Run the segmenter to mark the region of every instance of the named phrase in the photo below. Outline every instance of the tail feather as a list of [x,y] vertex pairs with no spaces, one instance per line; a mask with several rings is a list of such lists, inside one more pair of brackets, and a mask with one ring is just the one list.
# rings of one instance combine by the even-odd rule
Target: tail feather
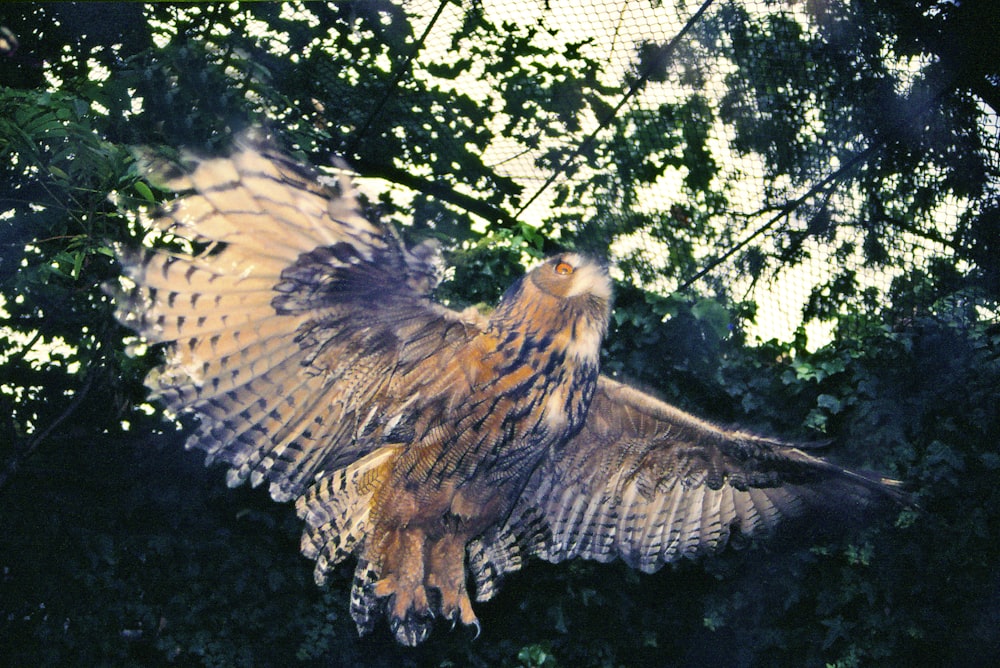
[[468,569],[474,580],[476,589],[476,600],[482,602],[490,600],[498,591],[505,575],[521,569],[530,555],[546,542],[551,540],[551,533],[545,520],[533,507],[522,514],[511,517],[503,527],[494,527],[468,544]]
[[308,528],[302,537],[301,548],[304,555],[317,561],[314,574],[317,583],[323,583],[330,568],[352,554],[362,543],[369,524],[373,495],[388,473],[389,467],[399,453],[398,447],[382,447],[350,465],[318,478],[306,495],[299,498],[296,504],[298,515],[305,520]]
[[380,576],[377,570],[363,557],[359,557],[352,586],[350,598],[350,613],[357,626],[359,635],[363,636],[373,631],[376,623],[384,615],[385,601],[377,597],[374,592],[374,585],[378,580]]

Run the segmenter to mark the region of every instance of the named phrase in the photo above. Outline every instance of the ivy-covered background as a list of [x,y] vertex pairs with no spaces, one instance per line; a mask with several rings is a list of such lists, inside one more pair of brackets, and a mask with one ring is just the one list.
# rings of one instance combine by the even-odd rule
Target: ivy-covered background
[[[664,2],[657,0],[358,0],[328,3],[2,3],[0,22],[0,665],[429,665],[433,666],[984,665],[1000,662],[1000,320],[1000,191],[1000,44],[988,28],[1000,20],[994,1]],[[616,305],[603,368],[702,416],[796,439],[832,441],[825,454],[843,464],[887,473],[911,483],[919,507],[873,517],[847,532],[800,531],[648,576],[614,565],[532,563],[478,610],[484,633],[439,629],[420,649],[399,649],[385,632],[359,640],[346,611],[352,564],[319,590],[298,550],[299,520],[260,491],[226,489],[222,474],[182,448],[184,431],[147,402],[141,380],[159,357],[115,323],[100,284],[118,275],[110,243],[143,243],[137,212],[170,197],[140,179],[129,148],[139,145],[223,152],[235,133],[262,126],[298,157],[323,169],[339,156],[356,169],[374,205],[412,241],[437,237],[454,269],[438,296],[455,305],[490,303],[534,260],[564,246],[608,256],[615,262]]]

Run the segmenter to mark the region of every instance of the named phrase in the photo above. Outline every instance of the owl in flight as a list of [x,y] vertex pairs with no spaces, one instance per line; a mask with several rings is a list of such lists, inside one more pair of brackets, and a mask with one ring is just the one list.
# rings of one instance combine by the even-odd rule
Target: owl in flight
[[567,252],[548,259],[510,286],[490,316],[451,310],[431,299],[441,275],[440,254],[432,243],[407,248],[391,227],[365,219],[350,181],[329,182],[268,146],[244,140],[227,158],[191,159],[186,166],[149,164],[150,175],[181,194],[150,223],[161,231],[187,240],[190,252],[118,248],[123,271],[135,286],[112,286],[119,320],[149,341],[166,343],[166,362],[147,377],[147,386],[170,411],[195,413],[199,424],[186,443],[228,466],[228,485],[267,483],[275,501],[293,501],[306,526],[301,545],[321,584],[332,567],[353,554],[358,560],[349,605],[360,634],[369,633],[384,615],[398,642],[414,646],[428,637],[435,617],[479,627],[469,596],[488,601],[505,575],[519,569],[532,554],[553,563],[577,556],[606,562],[616,558],[649,573],[672,561],[717,552],[735,535],[755,533],[812,506],[838,506],[897,496],[897,482],[843,469],[782,442],[715,426],[599,373],[599,353],[611,310],[612,286],[604,264]]

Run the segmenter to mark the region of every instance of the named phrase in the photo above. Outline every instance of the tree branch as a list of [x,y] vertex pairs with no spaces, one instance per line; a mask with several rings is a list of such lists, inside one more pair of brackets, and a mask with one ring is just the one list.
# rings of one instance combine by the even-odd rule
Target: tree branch
[[458,192],[444,182],[427,180],[402,169],[388,165],[372,163],[364,160],[358,160],[353,165],[358,171],[366,176],[382,178],[407,187],[440,200],[457,206],[489,221],[510,228],[516,227],[518,222],[516,217],[479,199]]

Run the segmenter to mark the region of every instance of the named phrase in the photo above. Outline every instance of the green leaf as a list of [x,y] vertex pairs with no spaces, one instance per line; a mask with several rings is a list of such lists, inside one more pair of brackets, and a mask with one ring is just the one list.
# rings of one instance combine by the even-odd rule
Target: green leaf
[[721,304],[717,300],[711,299],[700,299],[692,307],[691,312],[697,319],[709,325],[718,337],[722,338],[728,335],[731,322],[731,317],[729,311]]
[[842,403],[840,399],[828,394],[820,394],[817,398],[817,405],[833,414],[837,414],[841,412],[842,408]]
[[141,181],[135,181],[134,187],[141,197],[151,203],[155,203],[156,199],[152,191],[147,184]]

